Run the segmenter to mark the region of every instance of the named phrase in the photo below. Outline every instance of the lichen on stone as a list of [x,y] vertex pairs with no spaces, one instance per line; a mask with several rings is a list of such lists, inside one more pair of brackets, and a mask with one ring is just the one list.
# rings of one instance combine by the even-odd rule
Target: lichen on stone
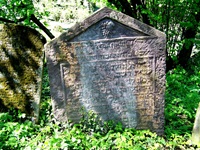
[[[44,55],[43,48],[46,41],[42,35],[41,35],[35,30],[31,28],[19,25],[11,24],[2,24],[0,27],[0,43],[0,102],[4,107],[9,108],[15,108],[27,113],[28,115],[34,114],[34,109],[31,104],[31,103],[39,100],[40,98],[39,92],[42,80],[43,56]],[[36,100],[35,96],[36,93],[38,95]]]

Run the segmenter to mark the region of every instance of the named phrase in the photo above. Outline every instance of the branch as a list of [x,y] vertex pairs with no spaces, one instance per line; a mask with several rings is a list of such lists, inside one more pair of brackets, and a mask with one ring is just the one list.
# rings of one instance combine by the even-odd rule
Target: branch
[[[193,21],[193,26],[189,27],[185,29],[185,32],[183,32],[183,36],[182,34],[184,40],[182,48],[178,55],[177,54],[178,58],[179,64],[185,68],[186,67],[191,55],[194,44],[193,38],[194,40],[195,38],[195,37],[198,32],[198,25],[200,21],[200,13],[194,14],[196,13],[192,13],[192,14],[195,18],[195,21]],[[198,4],[197,7],[200,3],[200,0]]]
[[176,65],[171,56],[169,55],[167,49],[166,51],[166,72],[168,72],[170,70],[175,68],[176,66]]
[[4,18],[2,18],[0,16],[0,21],[9,23],[13,23],[15,22]]
[[55,38],[55,37],[43,24],[36,18],[34,14],[32,14],[30,19],[36,24],[37,24],[39,28],[43,30],[50,38],[51,39]]
[[[36,24],[37,24],[39,28],[45,32],[49,37],[51,39],[53,39],[55,37],[42,23],[36,18],[34,14],[32,14],[30,18],[30,20],[31,20]],[[0,21],[8,23],[18,23],[23,21],[27,19],[27,15],[26,17],[21,18],[15,21],[14,21],[0,17]]]

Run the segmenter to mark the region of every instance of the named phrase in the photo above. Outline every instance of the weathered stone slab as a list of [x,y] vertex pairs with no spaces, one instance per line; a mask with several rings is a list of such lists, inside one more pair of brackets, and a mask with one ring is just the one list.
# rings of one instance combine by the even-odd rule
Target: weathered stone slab
[[81,109],[83,108],[87,111],[92,110],[98,114],[104,120],[112,120],[122,122],[125,127],[133,127],[139,129],[151,129],[159,134],[163,134],[164,128],[164,102],[165,80],[165,35],[161,32],[134,19],[126,15],[107,8],[103,8],[88,18],[83,22],[71,28],[68,32],[64,33],[58,38],[52,41],[46,46],[47,62],[49,72],[52,101],[55,118],[61,121],[73,120],[75,123],[81,119]]
[[43,66],[43,61],[44,53],[43,48],[46,41],[44,37],[35,30],[24,26],[12,24],[1,24],[0,27],[0,101],[1,107],[11,108],[15,108],[20,110],[26,113],[31,116],[33,116],[36,123],[38,118],[39,112],[39,107],[41,91],[42,76]]

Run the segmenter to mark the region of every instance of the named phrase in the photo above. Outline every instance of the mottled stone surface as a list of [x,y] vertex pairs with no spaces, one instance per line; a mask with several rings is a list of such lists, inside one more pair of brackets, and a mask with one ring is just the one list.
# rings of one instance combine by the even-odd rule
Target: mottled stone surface
[[37,121],[39,113],[39,107],[41,91],[42,75],[43,65],[43,61],[44,53],[43,48],[46,41],[44,37],[35,30],[24,26],[12,24],[1,24],[0,27],[0,106],[1,109],[8,108],[15,108],[21,110],[29,115],[34,117],[35,121]]
[[64,33],[59,37],[46,45],[47,63],[49,72],[52,101],[55,118],[61,121],[73,120],[75,123],[81,119],[81,109],[83,108],[87,111],[91,110],[97,113],[102,120],[113,120],[122,122],[125,127],[131,127],[139,129],[148,129],[155,131],[159,134],[163,134],[164,128],[164,103],[165,81],[165,34],[130,17],[121,13],[112,10],[107,8],[103,8],[82,22],[71,28],[68,32]]

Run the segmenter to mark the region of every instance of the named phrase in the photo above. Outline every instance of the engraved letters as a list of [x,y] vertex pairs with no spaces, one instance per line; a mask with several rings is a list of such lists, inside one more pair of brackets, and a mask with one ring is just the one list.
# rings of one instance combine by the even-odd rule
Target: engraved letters
[[164,101],[165,79],[165,35],[159,31],[123,14],[114,11],[107,8],[104,8],[81,23],[71,28],[69,33],[65,33],[57,39],[49,44],[51,48],[47,51],[51,54],[47,55],[49,68],[54,70],[53,75],[50,74],[51,90],[52,94],[54,113],[59,120],[71,120],[75,123],[81,119],[81,112],[83,108],[87,112],[91,110],[98,114],[103,121],[110,120],[117,122],[121,122],[124,126],[139,129],[148,129],[155,131],[159,134],[163,134],[164,116]]
[[[137,116],[136,112],[140,107],[146,109],[150,106],[153,106],[154,97],[152,96],[155,91],[154,90],[155,80],[152,79],[151,76],[155,76],[155,68],[153,68],[155,60],[154,54],[153,52],[149,53],[144,52],[143,49],[148,46],[147,43],[152,43],[152,45],[155,43],[156,39],[152,38],[148,38],[140,40],[141,39],[135,39],[130,39],[122,40],[120,39],[99,41],[95,41],[83,42],[78,44],[74,43],[70,46],[75,47],[75,53],[77,54],[77,58],[81,68],[80,73],[81,79],[79,84],[84,85],[82,90],[80,90],[73,96],[76,93],[72,93],[72,97],[80,97],[79,98],[81,104],[87,109],[92,110],[96,112],[101,116],[103,115],[102,119],[107,119],[105,120],[113,119],[117,121],[123,122],[124,125],[128,127],[136,127],[137,124],[132,122],[134,119],[137,123]],[[63,69],[63,74],[67,76],[62,78],[64,79],[63,87],[71,82],[67,81],[70,79],[73,80],[73,78],[68,78],[70,77],[69,70]],[[146,111],[146,115],[154,113],[150,110]],[[122,112],[125,114],[130,114],[124,119]],[[77,107],[76,111],[80,111],[81,107]],[[141,100],[141,104],[136,100]],[[114,116],[110,116],[111,114],[115,114]],[[65,96],[67,101],[68,101],[67,96]],[[67,112],[70,114],[73,112]],[[82,91],[81,94],[78,92]],[[67,92],[64,93],[67,95]]]
[[104,21],[101,25],[101,29],[102,33],[105,38],[108,38],[109,34],[111,34],[111,33],[113,29],[114,23],[113,22],[109,20],[110,21],[106,20],[108,21]]

